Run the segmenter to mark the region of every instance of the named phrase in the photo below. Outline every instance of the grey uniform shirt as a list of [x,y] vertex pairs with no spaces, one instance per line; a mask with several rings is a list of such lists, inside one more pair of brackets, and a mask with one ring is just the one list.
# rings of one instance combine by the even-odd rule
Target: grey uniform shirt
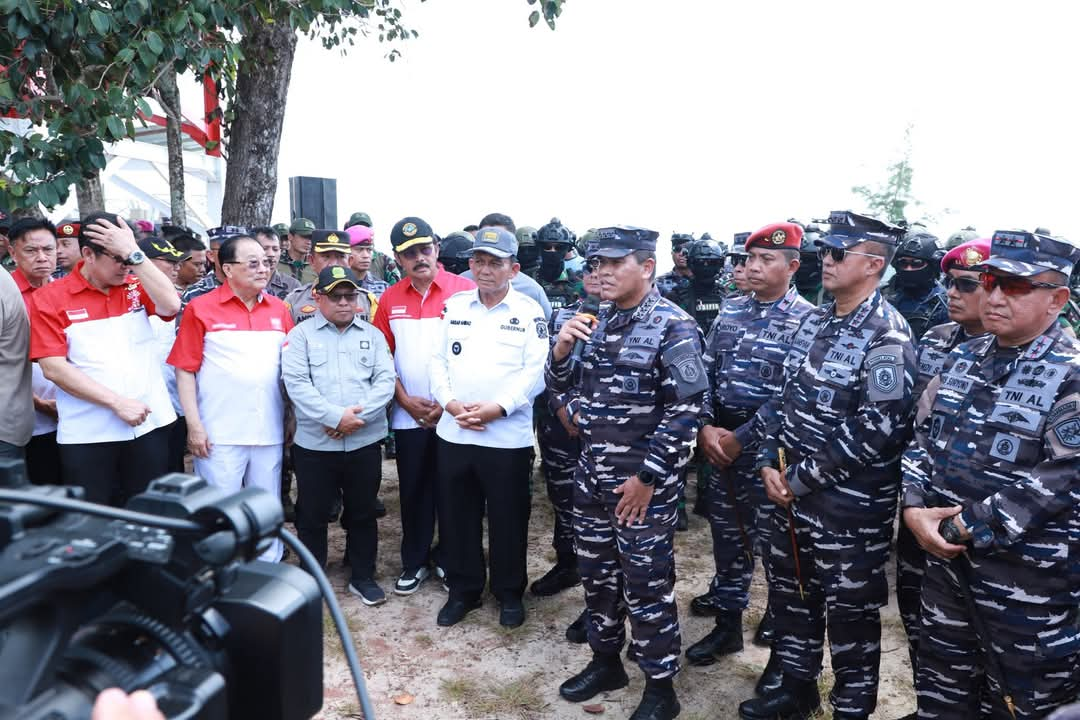
[[32,373],[29,351],[30,332],[28,314],[18,286],[8,272],[0,272],[0,407],[4,408],[0,416],[0,440],[21,447],[29,443],[34,425],[34,411],[32,395]]
[[[294,442],[304,449],[320,451],[352,451],[382,440],[388,432],[386,408],[394,393],[396,376],[393,360],[384,336],[376,327],[358,317],[341,332],[317,310],[311,320],[296,325],[289,333],[282,351],[282,375],[285,387],[296,414],[297,428]],[[337,426],[346,408],[358,405],[364,408],[358,415],[365,423],[363,427],[339,440],[328,438],[324,428]]]

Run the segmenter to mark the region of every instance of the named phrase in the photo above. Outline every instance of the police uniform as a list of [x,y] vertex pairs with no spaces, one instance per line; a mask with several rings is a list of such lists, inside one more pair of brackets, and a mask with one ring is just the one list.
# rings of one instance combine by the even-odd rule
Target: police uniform
[[[588,639],[595,656],[616,660],[625,640],[624,620],[629,615],[634,656],[649,682],[668,680],[679,671],[680,633],[674,594],[674,533],[683,466],[687,465],[708,383],[702,360],[702,333],[692,318],[653,289],[636,308],[622,310],[610,305],[602,309],[581,361],[579,421],[582,451],[575,479],[575,539],[589,616]],[[617,524],[613,513],[620,497],[612,491],[633,475],[655,487],[644,521],[626,525]],[[597,231],[598,254],[622,257],[638,249],[655,252],[656,232],[632,228],[604,228]],[[558,362],[550,356],[547,375],[549,389],[565,393],[575,383],[570,355]]]
[[[915,377],[915,350],[907,322],[876,290],[850,312],[838,317],[834,304],[808,311],[794,337],[785,364],[783,390],[759,411],[750,436],[762,444],[757,467],[780,466],[780,449],[786,452],[786,479],[796,497],[789,514],[781,510],[772,514],[770,603],[774,628],[773,651],[783,666],[783,687],[775,694],[741,704],[740,717],[759,718],[770,702],[788,693],[815,706],[827,622],[835,683],[830,696],[836,718],[866,718],[875,708],[880,656],[880,608],[888,602],[886,571],[898,493],[898,466],[911,407],[911,392]],[[847,249],[869,240],[894,245],[901,231],[893,225],[843,211],[830,216],[831,232],[820,240],[824,245]],[[792,525],[799,556],[793,556]]]
[[[294,289],[284,300],[294,325],[314,317],[317,312],[314,282],[309,282]],[[343,232],[331,230],[314,230],[312,236],[314,253],[333,252],[343,253],[347,257],[350,251],[347,235]],[[369,291],[361,290],[359,295],[356,313],[363,320],[370,322],[377,307],[377,301]]]
[[[1075,559],[1080,551],[1080,489],[1076,463],[1080,450],[1080,345],[1054,322],[1039,337],[1022,347],[1004,347],[990,334],[960,344],[947,358],[940,377],[926,391],[936,393],[932,409],[917,427],[915,439],[904,455],[904,507],[963,507],[959,520],[971,534],[967,551],[950,562],[928,555],[922,586],[922,624],[918,655],[917,690],[920,718],[1010,717],[1002,696],[1011,697],[1017,718],[1039,718],[1077,697],[1079,648],[1078,611],[1080,592]],[[1068,274],[1080,255],[1080,249],[1064,240],[1020,232],[997,232],[986,267],[1014,276],[1029,276],[1051,269]],[[978,617],[973,616],[960,588],[967,583]],[[992,666],[1006,667],[1004,688]]]
[[[718,629],[686,653],[693,664],[711,664],[715,655],[742,649],[742,613],[748,605],[755,555],[766,557],[762,550],[768,547],[768,534],[775,505],[765,497],[763,484],[755,469],[756,449],[750,436],[751,420],[760,407],[779,392],[783,376],[783,363],[801,319],[813,306],[799,295],[794,285],[780,299],[762,303],[753,294],[727,299],[707,338],[704,360],[710,383],[710,395],[703,414],[703,422],[732,430],[744,448],[732,466],[724,469],[710,467],[710,481],[706,499],[706,515],[710,524],[716,573],[710,584],[707,598],[709,607],[716,609]],[[745,247],[798,249],[803,230],[794,223],[778,223],[762,228],[748,237]]]

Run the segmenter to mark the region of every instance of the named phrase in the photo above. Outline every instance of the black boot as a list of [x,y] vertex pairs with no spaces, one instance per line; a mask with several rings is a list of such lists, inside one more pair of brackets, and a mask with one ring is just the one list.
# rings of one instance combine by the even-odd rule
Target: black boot
[[593,658],[583,671],[573,676],[560,685],[559,692],[563,698],[572,702],[582,702],[592,698],[601,692],[619,689],[626,686],[629,681],[618,654],[614,655],[594,654]]
[[815,680],[798,680],[785,674],[780,688],[761,697],[745,701],[739,705],[739,717],[743,720],[803,720],[814,717],[820,708],[820,694]]
[[587,642],[587,631],[588,611],[586,608],[567,628],[565,633],[567,641],[577,644],[583,644]]
[[758,680],[755,686],[755,695],[761,697],[778,690],[781,686],[783,678],[782,664],[777,654],[771,651],[767,664],[761,676]]
[[697,666],[711,665],[721,656],[737,652],[743,649],[742,626],[742,611],[726,611],[716,616],[716,627],[701,640],[689,647],[686,652],[687,661],[692,665]]
[[753,644],[760,647],[771,647],[774,636],[774,632],[771,621],[771,615],[767,607],[764,615],[759,623],[753,639]]
[[630,720],[672,720],[679,715],[681,708],[672,685],[671,677],[660,680],[647,679],[641,701],[630,717]]
[[685,505],[680,505],[677,510],[677,521],[676,530],[680,532],[684,532],[688,530],[688,517]]
[[693,598],[690,605],[691,614],[698,616],[716,616],[726,611],[720,604],[719,598],[708,592],[704,594]]
[[554,566],[543,576],[531,584],[530,591],[533,595],[544,597],[553,595],[580,584],[581,578],[577,568],[576,557],[571,556],[570,558],[560,558]]

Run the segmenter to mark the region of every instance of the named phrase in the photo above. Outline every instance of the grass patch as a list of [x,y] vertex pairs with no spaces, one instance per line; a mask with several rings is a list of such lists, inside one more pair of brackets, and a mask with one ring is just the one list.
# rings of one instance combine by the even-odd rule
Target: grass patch
[[541,673],[531,673],[511,681],[506,681],[487,677],[475,679],[461,677],[442,681],[440,688],[442,696],[449,701],[458,703],[470,717],[479,719],[490,718],[516,718],[520,720],[532,720],[549,711],[549,706],[540,690]]

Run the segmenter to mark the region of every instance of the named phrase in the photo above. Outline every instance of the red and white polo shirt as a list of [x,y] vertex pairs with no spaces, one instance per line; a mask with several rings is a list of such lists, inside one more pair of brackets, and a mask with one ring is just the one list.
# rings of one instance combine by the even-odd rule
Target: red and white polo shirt
[[225,445],[274,445],[283,443],[284,398],[281,391],[280,370],[281,350],[287,333],[293,326],[287,307],[280,299],[263,292],[250,311],[226,284],[192,300],[185,308],[175,342],[167,362],[177,368],[196,374],[199,412],[210,442]]
[[148,316],[158,314],[152,300],[135,276],[128,276],[124,284],[110,288],[107,294],[91,286],[82,274],[82,260],[70,274],[31,293],[31,360],[47,357],[63,357],[91,378],[119,395],[144,402],[152,412],[140,426],[131,427],[106,407],[75,397],[58,387],[56,396],[59,418],[57,441],[62,444],[82,444],[132,440],[176,420],[161,373]]
[[[396,371],[405,391],[410,395],[433,399],[430,383],[430,364],[442,337],[441,326],[442,314],[446,301],[457,292],[474,289],[476,285],[473,281],[459,276],[440,268],[426,294],[422,295],[413,287],[410,279],[404,278],[386,290],[380,299],[373,322],[383,333],[394,356]],[[414,429],[419,427],[411,416],[395,402],[391,419],[392,429]]]

